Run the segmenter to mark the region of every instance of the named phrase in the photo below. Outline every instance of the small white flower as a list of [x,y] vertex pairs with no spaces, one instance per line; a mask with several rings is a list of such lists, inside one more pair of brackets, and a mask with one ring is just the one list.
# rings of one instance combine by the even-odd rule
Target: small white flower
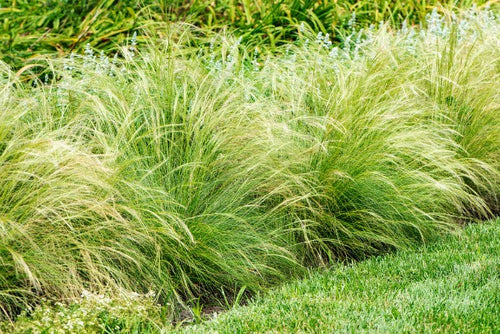
[[357,13],[353,12],[349,21],[348,22],[348,27],[349,27],[351,31],[353,31],[356,24],[356,14]]
[[319,32],[317,35],[316,39],[316,43],[318,44],[322,44],[323,42],[324,41],[322,32]]

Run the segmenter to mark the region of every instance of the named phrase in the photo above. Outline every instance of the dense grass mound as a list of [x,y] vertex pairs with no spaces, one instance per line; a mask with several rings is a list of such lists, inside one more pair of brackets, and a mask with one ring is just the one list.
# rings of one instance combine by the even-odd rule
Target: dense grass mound
[[26,95],[18,88],[7,86],[2,91],[2,108],[0,138],[1,205],[0,210],[1,235],[0,250],[2,265],[0,269],[0,304],[3,315],[14,313],[17,308],[42,296],[70,297],[80,294],[83,286],[116,284],[141,289],[135,282],[146,278],[143,273],[148,267],[150,260],[145,261],[143,250],[152,245],[152,240],[141,224],[132,222],[124,216],[130,210],[118,204],[120,196],[112,183],[116,172],[110,165],[107,158],[90,152],[85,142],[70,134],[50,117],[51,109],[49,102],[40,99],[48,96],[43,93],[35,97]]
[[[279,117],[288,131],[288,142],[295,144],[287,154],[286,164],[308,189],[307,197],[298,213],[302,224],[315,236],[313,244],[325,245],[341,256],[363,253],[394,247],[406,246],[418,240],[425,240],[439,230],[449,228],[456,219],[466,219],[471,216],[487,217],[498,210],[498,149],[499,145],[498,98],[498,39],[487,35],[482,37],[482,42],[496,47],[483,48],[476,44],[478,40],[455,26],[443,26],[443,19],[435,12],[428,17],[429,27],[419,38],[412,38],[413,32],[404,30],[395,35],[382,28],[375,33],[369,30],[347,35],[341,48],[333,47],[329,39],[319,33],[315,40],[305,32],[304,43],[296,47],[288,47],[284,59],[267,64],[260,72],[259,89],[283,110]],[[498,24],[488,20],[473,23],[496,30]]]
[[312,34],[307,26],[301,28],[298,42],[267,58],[247,51],[232,37],[216,35],[209,50],[196,49],[201,33],[190,27],[172,26],[164,32],[166,39],[138,52],[134,44],[122,50],[119,58],[96,57],[89,46],[84,55],[46,63],[52,70],[40,81],[23,82],[7,68],[2,69],[0,132],[0,256],[0,308],[8,318],[45,297],[52,301],[75,300],[84,291],[114,295],[154,291],[158,301],[170,308],[165,319],[173,319],[175,306],[198,298],[203,303],[244,290],[253,292],[303,272],[305,267],[411,247],[457,227],[460,220],[493,216],[498,207],[499,101],[499,23],[489,12],[469,12],[447,21],[435,12],[428,16],[428,29],[391,31],[385,26],[346,34],[340,47],[333,47],[328,36]]

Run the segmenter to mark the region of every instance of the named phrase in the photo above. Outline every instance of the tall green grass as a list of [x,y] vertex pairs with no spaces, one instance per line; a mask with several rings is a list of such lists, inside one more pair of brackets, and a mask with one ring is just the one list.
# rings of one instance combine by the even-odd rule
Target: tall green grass
[[[229,82],[211,77],[195,59],[182,58],[180,49],[167,50],[151,50],[146,59],[131,60],[109,73],[96,65],[88,54],[81,66],[74,64],[74,75],[63,72],[60,82],[31,89],[22,82],[4,92],[5,116],[19,115],[15,125],[20,129],[18,135],[3,136],[2,166],[2,215],[6,215],[4,225],[9,237],[2,238],[1,247],[7,272],[2,275],[3,304],[6,314],[33,295],[75,297],[85,288],[98,291],[110,285],[117,285],[133,291],[145,292],[151,289],[157,292],[162,301],[183,302],[198,296],[205,298],[246,287],[251,291],[301,272],[301,267],[283,239],[281,211],[268,199],[283,191],[278,172],[268,162],[270,140],[263,130],[259,104],[242,105],[242,96]],[[22,232],[26,239],[15,237]]]
[[[478,40],[464,32],[458,37],[457,26],[448,27],[431,20],[444,20],[435,13],[429,16],[429,28],[416,40],[409,42],[408,32],[396,36],[383,27],[374,34],[370,32],[347,35],[341,48],[336,48],[320,34],[316,40],[306,34],[304,44],[294,48],[287,47],[285,60],[270,63],[261,70],[260,89],[283,109],[278,116],[289,130],[289,142],[295,144],[286,155],[286,164],[309,188],[298,211],[297,224],[316,237],[303,236],[304,241],[311,240],[342,257],[364,250],[368,253],[388,248],[406,246],[417,240],[425,241],[437,231],[451,228],[456,219],[468,219],[471,215],[487,217],[498,210],[498,104],[498,93],[495,88],[499,82],[496,37],[485,35],[481,41],[494,47],[484,49],[478,46]],[[487,23],[473,22],[475,29],[481,29],[476,23],[498,29],[497,22],[486,19]],[[466,106],[457,100],[469,99],[473,94],[477,108]],[[484,56],[487,64],[477,61]]]
[[1,231],[0,304],[3,315],[9,314],[43,296],[71,297],[79,294],[84,286],[106,286],[110,284],[140,289],[150,262],[143,252],[152,245],[153,240],[140,222],[127,219],[124,215],[130,210],[122,207],[113,180],[117,172],[110,166],[108,157],[91,153],[82,139],[69,134],[67,129],[58,127],[48,99],[50,90],[40,92],[30,96],[20,87],[7,86],[2,90],[1,141],[0,169],[1,179],[1,200],[0,213]]
[[463,14],[470,28],[463,23],[443,20],[436,12],[428,17],[429,27],[420,31],[389,31],[386,26],[343,35],[341,47],[334,47],[323,34],[317,36],[304,26],[299,40],[268,56],[251,54],[231,35],[213,35],[213,49],[201,50],[194,47],[203,34],[191,26],[173,25],[163,31],[164,40],[139,51],[126,46],[115,60],[95,56],[89,47],[85,55],[46,62],[52,70],[41,80],[23,81],[4,65],[1,72],[0,157],[0,258],[0,305],[3,315],[12,316],[45,298],[55,301],[76,298],[84,291],[103,293],[113,291],[156,292],[157,301],[169,307],[166,318],[174,320],[178,304],[207,303],[242,290],[253,292],[300,274],[310,265],[327,265],[333,260],[355,259],[426,242],[443,232],[455,230],[461,220],[492,216],[498,208],[498,91],[498,19],[470,12]]
[[[500,79],[498,68],[499,60],[497,54],[499,50],[497,38],[486,33],[484,29],[498,28],[498,24],[491,20],[471,22],[469,34],[478,34],[480,39],[492,47],[483,48],[476,46],[476,40],[472,39],[468,42],[447,42],[439,39],[427,44],[422,43],[416,47],[426,50],[427,55],[437,48],[437,59],[432,57],[415,57],[420,69],[412,78],[418,78],[418,88],[421,92],[421,98],[434,104],[434,109],[429,115],[433,119],[450,127],[454,131],[453,140],[462,148],[456,152],[459,160],[472,167],[475,173],[466,172],[462,177],[467,185],[479,194],[486,202],[495,215],[499,214],[500,194],[499,180],[500,157],[498,148],[500,144],[500,139],[498,135],[499,123],[498,115],[499,107],[499,93],[496,87]],[[449,32],[453,37],[464,39],[462,31],[463,27],[452,27]],[[485,214],[472,210],[472,214],[481,217]]]

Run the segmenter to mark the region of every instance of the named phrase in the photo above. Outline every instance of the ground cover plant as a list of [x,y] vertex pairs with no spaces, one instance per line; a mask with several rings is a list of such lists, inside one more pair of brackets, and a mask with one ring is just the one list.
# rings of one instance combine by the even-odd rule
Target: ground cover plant
[[[206,305],[235,301],[288,279],[303,276],[309,267],[363,258],[432,241],[443,233],[456,230],[464,221],[481,220],[498,215],[499,107],[499,23],[493,12],[475,9],[455,13],[431,11],[422,29],[405,25],[397,29],[385,24],[358,30],[355,16],[338,43],[306,23],[297,27],[297,40],[268,52],[250,49],[233,33],[216,34],[183,24],[168,25],[154,31],[164,38],[139,47],[136,34],[112,59],[88,45],[83,53],[44,61],[43,71],[27,80],[22,74],[31,72],[30,66],[17,73],[2,63],[0,110],[0,314],[7,322],[20,314],[42,318],[45,325],[54,316],[49,307],[70,317],[53,321],[51,326],[68,330],[87,325],[103,331],[155,330],[186,318],[181,313],[188,306],[195,315]],[[106,304],[89,318],[83,313],[101,303]],[[129,313],[140,304],[146,308],[135,318]]]

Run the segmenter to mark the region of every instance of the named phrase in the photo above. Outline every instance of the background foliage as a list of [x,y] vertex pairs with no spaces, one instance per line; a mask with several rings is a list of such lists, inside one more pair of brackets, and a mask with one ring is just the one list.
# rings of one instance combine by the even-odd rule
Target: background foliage
[[[82,51],[87,43],[107,53],[124,44],[134,31],[146,26],[155,28],[169,22],[188,22],[204,29],[217,31],[228,30],[243,38],[244,44],[262,47],[272,47],[297,38],[297,26],[304,22],[317,30],[337,38],[338,34],[348,29],[352,13],[356,12],[356,24],[359,29],[384,20],[398,27],[405,19],[411,24],[418,24],[423,21],[429,9],[438,4],[444,8],[469,7],[473,0],[423,1],[418,0],[400,1],[379,0],[375,1],[333,0],[295,0],[249,1],[223,0],[219,1],[197,0],[93,0],[86,1],[69,0],[0,0],[0,52],[2,60],[19,68],[29,59],[46,53],[62,55],[77,51]],[[474,2],[483,7],[497,2],[484,0]]]

